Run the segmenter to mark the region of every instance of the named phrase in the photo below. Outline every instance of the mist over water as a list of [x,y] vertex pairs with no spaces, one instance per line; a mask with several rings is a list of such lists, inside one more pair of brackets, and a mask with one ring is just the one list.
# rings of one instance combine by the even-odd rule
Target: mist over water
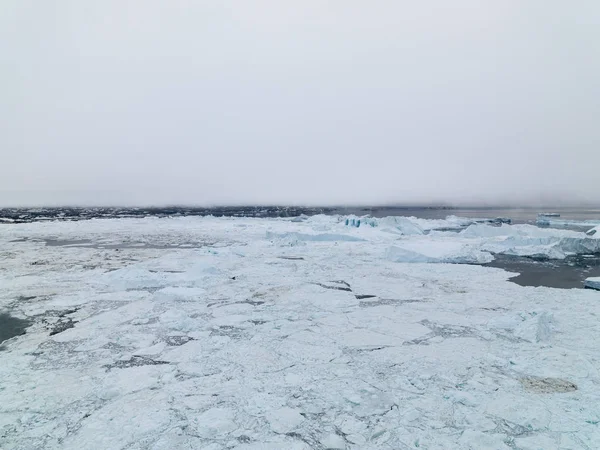
[[8,0],[2,3],[0,14],[0,78],[3,100],[0,104],[0,148],[3,172],[0,182],[0,205],[238,205],[261,204],[296,205],[359,205],[562,206],[599,204],[600,131],[594,119],[600,115],[600,58],[596,59],[600,2],[557,3],[508,1],[490,5],[473,0],[419,4],[400,2],[317,1],[283,2],[260,0],[247,4],[225,0],[217,3],[178,1],[43,2]]

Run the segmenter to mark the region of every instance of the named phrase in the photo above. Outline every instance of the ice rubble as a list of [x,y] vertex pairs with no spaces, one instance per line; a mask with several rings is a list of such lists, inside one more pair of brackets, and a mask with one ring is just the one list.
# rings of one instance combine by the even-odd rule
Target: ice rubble
[[[600,436],[598,353],[598,292],[580,289],[525,288],[506,281],[510,274],[498,269],[462,264],[400,264],[395,261],[434,262],[481,262],[490,259],[490,251],[556,251],[557,256],[593,239],[580,232],[476,224],[461,233],[430,230],[447,228],[439,221],[417,223],[431,234],[407,234],[386,230],[386,226],[346,226],[343,218],[321,216],[295,222],[290,220],[193,218],[44,223],[6,226],[0,236],[0,309],[34,322],[25,335],[4,342],[0,367],[0,448],[15,450],[38,448],[65,450],[83,448],[173,450],[193,448],[219,450],[339,448],[369,450],[388,448],[464,449],[507,448],[598,448]],[[45,246],[49,238],[112,242],[116,248]],[[165,243],[165,248],[124,246],[117,251],[120,242]],[[74,326],[50,337],[50,332],[62,320],[71,320]],[[278,244],[286,240],[305,243],[289,248]],[[179,246],[185,242],[205,242],[193,249]]]

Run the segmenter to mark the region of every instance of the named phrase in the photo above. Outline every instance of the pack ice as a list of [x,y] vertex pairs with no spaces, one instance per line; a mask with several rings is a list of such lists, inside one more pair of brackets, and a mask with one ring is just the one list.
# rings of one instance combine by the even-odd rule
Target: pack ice
[[511,273],[474,264],[491,260],[496,254],[537,255],[559,259],[573,253],[598,251],[599,238],[581,232],[502,224],[453,217],[432,221],[420,219],[317,216],[299,220],[195,217],[99,220],[1,225],[0,244],[0,312],[31,322],[26,334],[5,341],[0,352],[0,447],[4,450],[57,449],[199,449],[212,450],[305,449],[600,449],[600,343],[600,296],[595,290],[522,287],[507,281]]

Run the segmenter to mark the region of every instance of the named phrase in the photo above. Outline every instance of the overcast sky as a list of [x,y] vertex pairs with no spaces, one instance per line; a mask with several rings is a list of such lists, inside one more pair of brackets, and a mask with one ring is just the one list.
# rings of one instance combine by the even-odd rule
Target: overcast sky
[[519,205],[600,203],[600,0],[521,0],[486,1],[230,0],[1,0],[0,9],[0,205],[111,204],[385,204],[508,204]]

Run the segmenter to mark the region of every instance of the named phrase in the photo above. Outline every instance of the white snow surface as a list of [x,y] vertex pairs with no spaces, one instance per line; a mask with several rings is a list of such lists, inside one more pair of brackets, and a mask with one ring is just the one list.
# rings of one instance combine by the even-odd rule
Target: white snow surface
[[237,449],[600,449],[600,295],[594,290],[521,287],[506,280],[512,275],[500,269],[447,262],[484,262],[494,253],[563,255],[596,248],[587,234],[520,225],[495,227],[476,223],[460,233],[443,231],[442,221],[380,219],[375,226],[346,227],[344,217],[318,216],[301,220],[221,218],[119,219],[2,225],[0,238],[0,311],[33,321],[27,333],[4,342],[0,357],[0,448],[4,450],[55,449],[197,449],[214,450]]

